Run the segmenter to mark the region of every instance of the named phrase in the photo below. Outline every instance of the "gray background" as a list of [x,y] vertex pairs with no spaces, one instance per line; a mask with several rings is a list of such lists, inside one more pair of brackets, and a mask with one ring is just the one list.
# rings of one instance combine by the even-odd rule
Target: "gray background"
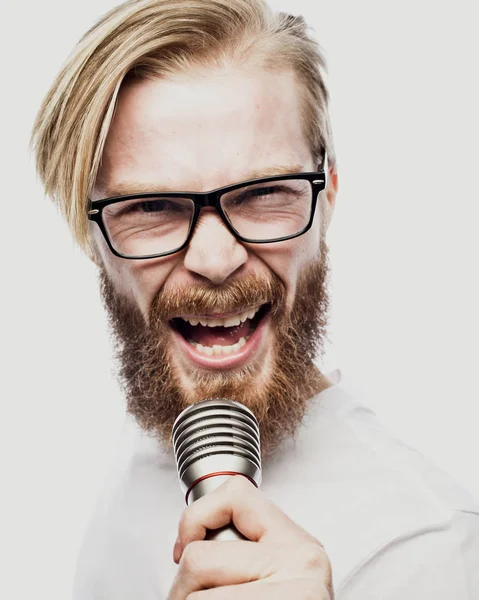
[[[330,237],[333,272],[332,341],[324,361],[325,370],[340,367],[385,424],[404,441],[422,451],[479,497],[477,416],[479,396],[478,371],[478,195],[477,40],[473,2],[403,1],[327,2],[290,0],[273,4],[306,15],[315,27],[329,61],[333,121],[340,167],[340,191]],[[69,599],[76,555],[89,514],[104,479],[121,429],[123,404],[114,377],[109,340],[97,290],[94,268],[72,243],[70,235],[37,183],[27,148],[30,128],[39,103],[73,44],[95,19],[115,3],[104,0],[45,0],[2,5],[1,171],[2,175],[2,380],[0,435],[2,470],[1,551],[5,570],[0,582],[0,597]]]

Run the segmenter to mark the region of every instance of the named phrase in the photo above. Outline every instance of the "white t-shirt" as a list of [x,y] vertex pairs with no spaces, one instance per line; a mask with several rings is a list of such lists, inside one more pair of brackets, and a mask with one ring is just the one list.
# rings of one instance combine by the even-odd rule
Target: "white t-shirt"
[[[262,490],[293,520],[323,543],[331,562],[336,600],[479,600],[479,507],[467,492],[418,453],[398,441],[385,431],[371,411],[356,401],[344,387],[340,372],[328,376],[334,385],[312,399],[308,413],[294,441],[286,442],[273,461],[263,467]],[[172,453],[164,451],[155,439],[143,433],[133,420],[128,416],[120,442],[117,457],[86,532],[79,558],[74,589],[74,600],[165,600],[177,569],[172,557],[179,519],[185,506]]]

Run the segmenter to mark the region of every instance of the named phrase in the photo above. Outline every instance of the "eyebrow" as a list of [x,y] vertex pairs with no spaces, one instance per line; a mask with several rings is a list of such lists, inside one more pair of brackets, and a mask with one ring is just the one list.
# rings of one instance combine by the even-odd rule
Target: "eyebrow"
[[[154,184],[142,182],[124,181],[109,185],[104,186],[104,197],[107,198],[137,194],[146,193],[152,193],[156,192],[161,193],[185,192],[195,193],[195,190],[180,189],[162,184]],[[243,181],[255,180],[270,177],[300,173],[304,170],[303,165],[275,165],[250,172],[248,177],[221,187],[227,187],[227,185],[234,185]]]

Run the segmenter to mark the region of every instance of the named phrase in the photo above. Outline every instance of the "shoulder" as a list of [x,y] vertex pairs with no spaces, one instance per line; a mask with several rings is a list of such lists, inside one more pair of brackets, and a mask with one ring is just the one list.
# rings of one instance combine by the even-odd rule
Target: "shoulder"
[[366,600],[388,598],[388,600],[401,600],[406,597],[410,600],[474,600],[479,597],[479,511],[453,510],[448,518],[406,531],[396,537],[389,540],[362,559],[342,581],[336,591],[338,600]]
[[[332,562],[336,585],[345,590],[350,586],[361,589],[360,579],[374,575],[378,579],[375,586],[386,585],[383,595],[351,595],[351,599],[391,598],[387,585],[395,587],[389,569],[399,569],[396,558],[401,561],[400,572],[406,582],[428,571],[419,567],[423,562],[431,570],[438,569],[445,561],[453,564],[452,556],[456,556],[455,566],[448,571],[449,582],[455,582],[464,573],[471,572],[474,556],[479,556],[479,508],[468,492],[421,454],[395,438],[366,406],[341,381],[314,399],[296,443],[282,455],[269,473],[265,473],[266,490],[288,515],[323,543]],[[462,568],[460,548],[468,548]],[[429,596],[419,596],[423,600],[429,600]]]
[[73,597],[77,600],[96,598],[114,598],[118,600],[137,598],[147,600],[165,597],[174,575],[176,567],[172,559],[172,550],[177,532],[177,527],[183,504],[183,498],[177,480],[177,474],[173,457],[163,451],[155,439],[141,431],[137,424],[127,415],[115,457],[88,524],[78,556],[75,576]]
[[341,530],[346,544],[347,528],[354,538],[349,563],[342,562],[343,568],[340,585],[341,599],[386,598],[393,600],[406,597],[410,600],[446,600],[452,597],[458,600],[472,600],[479,597],[479,506],[469,493],[452,478],[419,452],[398,440],[362,402],[344,387],[338,386],[321,410],[328,414],[327,424],[341,441],[339,445],[333,444],[340,458],[341,474],[336,473],[339,478],[344,478],[347,499],[343,506]]

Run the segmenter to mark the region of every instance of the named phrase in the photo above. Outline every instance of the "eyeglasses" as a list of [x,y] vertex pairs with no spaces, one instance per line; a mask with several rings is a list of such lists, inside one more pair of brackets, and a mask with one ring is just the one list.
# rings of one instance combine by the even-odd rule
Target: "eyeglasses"
[[214,207],[227,228],[238,240],[248,243],[274,243],[297,237],[310,230],[314,217],[318,194],[326,188],[326,175],[323,169],[317,172],[298,173],[252,180],[201,193],[181,192],[153,192],[108,198],[89,202],[88,219],[97,223],[111,251],[117,256],[128,259],[145,259],[166,256],[180,251],[186,247],[192,236],[202,207]]

